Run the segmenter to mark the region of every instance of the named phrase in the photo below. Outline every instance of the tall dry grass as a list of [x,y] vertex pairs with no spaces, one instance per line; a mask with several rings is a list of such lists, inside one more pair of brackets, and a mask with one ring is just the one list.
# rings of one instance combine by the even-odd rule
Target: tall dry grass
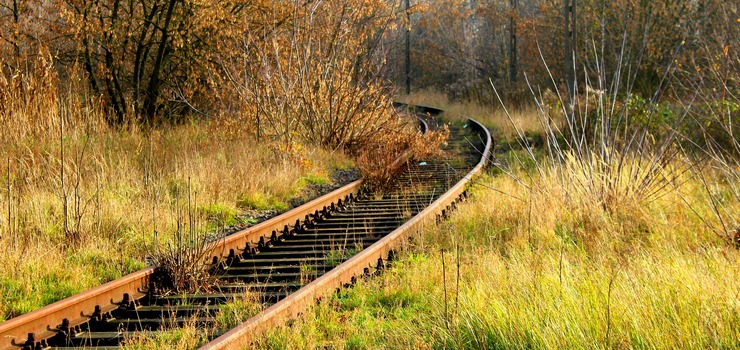
[[[495,177],[480,182],[473,200],[462,205],[450,221],[429,230],[413,253],[406,254],[389,273],[364,281],[311,310],[295,324],[274,331],[258,343],[261,348],[315,348],[330,345],[334,348],[559,348],[740,348],[740,285],[735,277],[740,271],[740,254],[734,235],[740,204],[737,194],[737,161],[732,157],[738,138],[725,132],[733,130],[732,113],[728,107],[721,136],[731,142],[719,142],[717,137],[703,134],[715,148],[691,148],[698,144],[681,132],[692,112],[688,107],[678,108],[678,114],[663,113],[661,101],[653,100],[635,109],[629,91],[603,89],[619,85],[602,80],[570,101],[556,93],[547,98],[539,94],[527,118],[501,107],[503,115],[490,124],[509,123],[509,134],[518,147],[502,155],[496,163]],[[722,124],[722,118],[701,116],[702,120]],[[532,131],[541,134],[541,142],[532,142]],[[475,115],[476,107],[465,112]]]
[[[461,205],[451,220],[429,230],[412,253],[405,254],[392,269],[377,277],[361,281],[354,287],[315,307],[291,326],[274,331],[260,342],[260,348],[314,348],[329,345],[338,349],[365,348],[445,348],[478,349],[529,347],[536,348],[734,348],[739,346],[740,322],[739,284],[735,277],[740,271],[740,252],[715,235],[683,204],[679,193],[673,192],[653,201],[649,206],[623,205],[616,211],[609,211],[599,206],[588,206],[574,210],[565,197],[571,194],[560,191],[559,176],[553,175],[542,179],[541,185],[556,188],[549,197],[528,190],[511,177],[501,176],[484,180],[474,193],[473,199]],[[702,185],[694,179],[685,181],[685,190],[700,194]],[[704,205],[703,210],[708,214],[711,209]],[[736,202],[732,209],[740,209]]]
[[[524,105],[517,109],[510,112],[511,121],[503,109],[484,105],[470,101],[452,101],[448,98],[447,94],[433,90],[414,91],[409,95],[397,96],[398,101],[415,105],[429,106],[445,110],[444,117],[453,120],[467,120],[470,116],[488,127],[494,134],[497,143],[516,142],[517,136],[516,129],[523,131],[529,135],[542,129],[541,120],[536,113],[536,106]],[[562,123],[562,118],[555,117],[558,123]]]
[[[0,119],[4,127],[0,134],[2,167],[0,178],[0,259],[5,262],[0,270],[0,319],[10,318],[92,287],[143,267],[148,256],[173,238],[184,216],[194,215],[201,224],[198,231],[212,230],[241,222],[241,210],[256,206],[260,209],[284,209],[306,183],[305,177],[328,179],[334,169],[353,164],[341,151],[331,152],[313,146],[294,148],[288,153],[279,143],[262,140],[258,143],[244,126],[222,121],[218,118],[146,129],[131,125],[115,129],[107,126],[102,108],[84,96],[85,84],[73,78],[69,90],[60,90],[54,67],[42,61],[35,74],[0,76]],[[253,198],[259,198],[268,204],[256,204]]]

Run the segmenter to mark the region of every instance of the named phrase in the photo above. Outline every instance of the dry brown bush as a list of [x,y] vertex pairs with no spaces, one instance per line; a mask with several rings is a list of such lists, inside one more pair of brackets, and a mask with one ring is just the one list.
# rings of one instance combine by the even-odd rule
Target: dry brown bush
[[[445,145],[450,132],[446,126],[442,129],[421,134],[416,127],[416,119],[406,117],[397,119],[389,123],[387,131],[369,140],[356,150],[357,158],[356,163],[365,180],[365,186],[371,190],[382,191],[389,188],[398,174],[404,169],[405,162],[409,159],[418,158],[423,158],[442,154],[441,146]],[[408,159],[401,158],[404,154],[408,156]]]

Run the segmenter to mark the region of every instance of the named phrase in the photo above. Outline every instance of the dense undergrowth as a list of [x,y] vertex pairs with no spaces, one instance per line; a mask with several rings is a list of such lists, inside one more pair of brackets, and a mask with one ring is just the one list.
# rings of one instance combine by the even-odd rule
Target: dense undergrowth
[[253,139],[247,128],[218,118],[194,120],[187,123],[149,128],[130,125],[122,128],[110,127],[105,123],[103,111],[55,89],[53,85],[26,76],[25,85],[35,89],[37,94],[16,96],[16,104],[2,106],[7,115],[1,137],[3,144],[0,153],[2,163],[0,213],[0,259],[4,262],[0,271],[0,320],[19,315],[142,268],[150,257],[165,249],[181,231],[210,232],[253,220],[241,214],[246,210],[286,210],[292,199],[300,197],[302,188],[312,183],[328,183],[334,170],[351,168],[355,164],[341,151],[330,151],[311,145],[282,149],[280,142]]
[[[424,236],[416,238],[416,246],[380,276],[363,280],[353,287],[314,307],[294,323],[271,332],[259,345],[263,348],[281,349],[320,348],[352,349],[367,348],[608,348],[612,347],[661,348],[734,348],[739,346],[740,324],[739,284],[735,277],[740,271],[740,252],[710,230],[682,201],[679,191],[667,195],[644,207],[637,203],[625,204],[614,212],[592,206],[572,207],[558,190],[545,195],[528,191],[509,176],[496,176],[478,181],[473,199],[462,205],[450,221],[428,230]],[[701,201],[701,184],[688,180],[680,192],[697,194],[697,201]],[[546,176],[539,185],[557,189],[556,178]],[[711,217],[711,209],[704,205],[701,215]],[[731,210],[740,209],[735,202]]]
[[[487,177],[475,182],[474,198],[461,206],[449,221],[428,229],[388,272],[365,280],[313,308],[293,323],[274,331],[259,341],[259,347],[276,349],[323,348],[351,349],[372,348],[671,348],[737,348],[740,334],[740,287],[736,279],[740,256],[735,233],[740,205],[737,195],[740,171],[732,161],[733,141],[713,154],[686,135],[675,137],[665,152],[659,151],[661,122],[645,133],[655,140],[635,153],[624,148],[612,155],[601,144],[556,148],[571,136],[547,125],[548,115],[539,100],[531,108],[513,112],[462,103],[446,104],[449,116],[470,115],[493,127],[498,143],[497,158]],[[407,102],[438,105],[439,95],[424,93],[406,97]],[[728,128],[720,127],[715,135],[726,135]],[[564,129],[562,118],[553,122]],[[715,140],[704,133],[704,140]]]

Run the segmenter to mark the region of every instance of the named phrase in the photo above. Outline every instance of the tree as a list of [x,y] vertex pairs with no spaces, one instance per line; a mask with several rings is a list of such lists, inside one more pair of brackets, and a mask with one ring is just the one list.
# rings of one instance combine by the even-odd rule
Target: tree
[[576,0],[564,0],[564,12],[563,16],[564,20],[564,70],[565,84],[567,92],[567,96],[570,101],[574,98],[576,90],[576,83],[575,72],[577,52],[576,29],[577,29],[576,20]]
[[123,124],[131,117],[145,123],[154,123],[161,111],[165,111],[169,118],[174,118],[188,110],[199,110],[210,103],[204,92],[213,88],[219,82],[214,77],[215,67],[213,57],[220,47],[237,32],[231,25],[246,11],[257,11],[261,5],[256,0],[248,3],[235,1],[175,0],[67,0],[63,8],[65,17],[70,21],[69,34],[79,40],[75,58],[83,62],[91,88],[103,97],[111,111],[110,124]]
[[517,79],[517,34],[518,0],[510,0],[510,12],[511,10],[509,25],[510,36],[509,47],[509,81],[512,83],[516,83]]
[[406,23],[405,24],[406,41],[405,58],[405,77],[406,93],[407,95],[411,93],[411,28],[410,5],[410,0],[405,0]]

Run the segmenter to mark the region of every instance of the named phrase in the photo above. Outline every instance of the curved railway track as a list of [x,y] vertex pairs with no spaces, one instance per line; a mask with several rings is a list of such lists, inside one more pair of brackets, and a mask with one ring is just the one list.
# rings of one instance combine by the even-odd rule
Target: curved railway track
[[[217,244],[212,254],[211,270],[219,280],[217,291],[210,293],[167,295],[158,293],[150,285],[155,268],[148,268],[0,324],[0,349],[29,349],[116,348],[136,332],[153,332],[190,322],[204,328],[215,328],[216,315],[224,303],[248,292],[265,306],[260,313],[233,329],[209,332],[210,341],[202,349],[240,349],[263,331],[296,315],[317,299],[330,294],[359,277],[384,268],[409,237],[448,214],[464,196],[470,180],[482,171],[490,156],[492,141],[489,131],[475,120],[469,120],[467,124],[451,128],[447,149],[451,156],[441,159],[411,161],[392,191],[382,194],[361,191],[362,180],[356,181],[293,210],[226,237]],[[441,122],[435,117],[442,111],[426,107],[414,107],[422,117],[422,128],[438,127]]]

